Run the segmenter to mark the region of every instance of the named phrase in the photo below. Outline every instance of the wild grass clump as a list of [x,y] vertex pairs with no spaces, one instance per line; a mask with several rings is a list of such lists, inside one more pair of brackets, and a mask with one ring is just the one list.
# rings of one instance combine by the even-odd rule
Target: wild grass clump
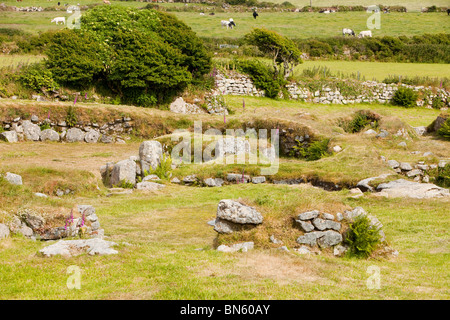
[[437,131],[438,135],[442,137],[447,140],[450,140],[450,116],[442,125],[440,129]]
[[358,110],[354,115],[352,119],[348,121],[340,121],[339,125],[343,128],[345,132],[350,133],[355,133],[359,132],[363,129],[370,124],[373,127],[377,127],[381,117],[377,114],[368,110]]
[[160,164],[154,169],[150,170],[150,172],[146,171],[144,172],[144,176],[151,174],[153,174],[157,175],[160,179],[165,180],[169,179],[171,177],[172,167],[172,159],[169,154],[169,157],[165,154],[163,154],[163,158],[161,160]]
[[371,225],[370,221],[366,215],[360,215],[354,219],[354,222],[349,225],[349,229],[345,238],[345,242],[349,247],[349,255],[359,258],[365,258],[369,257],[376,248],[381,241],[381,236],[379,233],[379,229]]

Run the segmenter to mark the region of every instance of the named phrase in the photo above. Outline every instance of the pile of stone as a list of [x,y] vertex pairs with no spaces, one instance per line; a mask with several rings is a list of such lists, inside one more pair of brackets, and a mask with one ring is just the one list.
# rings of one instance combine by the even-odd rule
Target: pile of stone
[[321,213],[317,210],[300,213],[296,218],[296,222],[304,233],[305,234],[297,238],[297,243],[311,246],[313,247],[318,245],[321,248],[326,248],[335,246],[341,243],[343,240],[342,234],[340,232],[342,227],[340,222],[343,218],[343,215],[339,214],[335,217],[334,215],[327,213]]
[[221,94],[228,95],[241,95],[260,96],[258,97],[264,96],[264,91],[257,89],[254,85],[252,81],[248,76],[234,72],[226,75],[226,76],[220,73],[216,74],[216,85],[218,90]]
[[[77,142],[95,143],[99,142],[106,143],[126,143],[120,134],[130,134],[133,129],[133,124],[131,118],[125,117],[114,119],[102,125],[89,122],[85,123],[79,122],[73,127],[69,127],[64,120],[56,122],[47,119],[40,121],[38,117],[33,115],[30,120],[23,120],[19,117],[9,120],[2,120],[4,132],[0,133],[0,139],[7,142],[30,141],[54,141]],[[41,130],[42,125],[50,126],[50,128]]]
[[35,240],[56,240],[68,237],[75,237],[81,235],[88,236],[92,238],[98,238],[102,239],[104,235],[104,229],[101,229],[99,219],[95,212],[95,208],[90,205],[78,205],[77,208],[80,217],[74,219],[73,215],[67,219],[64,226],[52,227],[47,227],[46,219],[41,215],[29,209],[22,210],[12,218],[8,226],[4,224],[0,224],[0,230],[3,230],[1,237],[8,236],[10,232],[14,234],[20,234],[28,238]]
[[214,223],[214,230],[221,234],[229,234],[238,231],[244,230],[255,227],[263,222],[263,216],[254,208],[243,204],[237,201],[226,199],[220,201],[218,205],[217,210],[216,219]]
[[161,142],[152,140],[142,142],[139,148],[139,156],[132,156],[128,159],[122,160],[116,163],[108,163],[100,168],[100,171],[104,185],[110,188],[120,186],[126,184],[133,188],[140,190],[153,191],[161,189],[166,186],[157,182],[161,179],[155,175],[148,175],[149,171],[156,169],[160,163],[163,155]]

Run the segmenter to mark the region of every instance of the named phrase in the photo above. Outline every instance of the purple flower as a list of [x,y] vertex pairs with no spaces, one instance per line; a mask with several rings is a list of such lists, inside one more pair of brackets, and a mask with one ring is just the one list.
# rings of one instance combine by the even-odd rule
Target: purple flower
[[74,102],[74,106],[76,104],[78,95],[76,95]]

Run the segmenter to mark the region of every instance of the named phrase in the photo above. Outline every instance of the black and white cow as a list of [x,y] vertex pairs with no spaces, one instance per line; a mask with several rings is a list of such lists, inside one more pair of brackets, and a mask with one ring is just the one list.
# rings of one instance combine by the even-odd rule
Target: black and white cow
[[253,16],[255,20],[256,18],[258,15],[259,14],[255,11],[257,10],[253,11]]
[[355,36],[355,32],[351,29],[345,28],[342,30],[343,36],[348,35]]
[[222,27],[227,27],[227,29],[229,28],[233,29],[233,26],[237,26],[236,25],[232,18],[230,18],[229,21],[225,20],[221,20],[221,23]]

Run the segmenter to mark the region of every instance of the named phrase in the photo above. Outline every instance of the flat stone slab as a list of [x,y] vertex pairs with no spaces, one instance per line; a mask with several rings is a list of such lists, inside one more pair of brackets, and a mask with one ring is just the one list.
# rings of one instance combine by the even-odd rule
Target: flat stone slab
[[241,243],[235,244],[231,246],[224,245],[220,245],[217,249],[217,251],[224,252],[235,252],[239,251],[246,252],[254,248],[254,243],[252,242],[243,242],[245,243]]
[[51,257],[56,255],[60,255],[68,257],[75,256],[79,255],[86,252],[90,255],[103,255],[116,254],[119,252],[111,247],[117,245],[116,243],[108,241],[98,238],[91,238],[93,239],[81,240],[61,240],[55,243],[40,250],[39,252],[46,257]]
[[450,192],[449,190],[430,183],[424,183],[414,182],[402,179],[380,184],[377,188],[377,191],[383,192],[383,195],[390,197],[400,197],[421,199],[428,198],[438,198],[450,196]]
[[217,210],[217,218],[227,220],[235,223],[242,224],[260,224],[263,222],[263,218],[261,214],[254,208],[249,206],[244,205],[236,201],[226,199],[219,202]]

